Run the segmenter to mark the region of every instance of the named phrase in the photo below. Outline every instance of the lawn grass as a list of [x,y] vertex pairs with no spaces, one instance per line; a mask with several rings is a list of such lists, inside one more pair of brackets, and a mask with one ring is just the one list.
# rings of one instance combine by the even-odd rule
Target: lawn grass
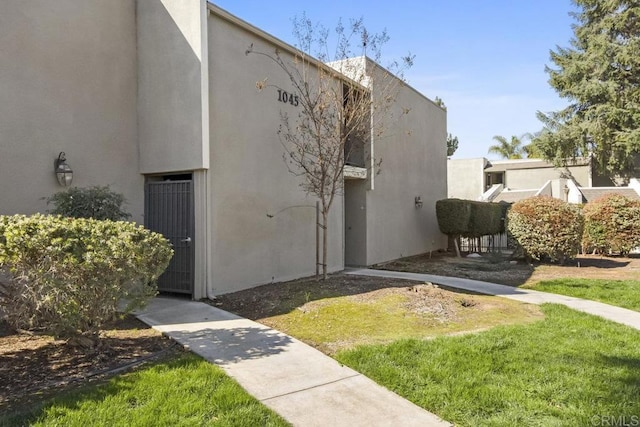
[[[406,307],[409,299],[406,295],[392,294],[383,296],[367,301],[360,301],[349,296],[322,299],[308,303],[287,313],[262,319],[260,321],[297,338],[329,354],[333,354],[338,350],[364,344],[374,344],[385,343],[407,338],[421,339],[460,332],[481,330],[503,324],[524,323],[541,320],[543,316],[538,307],[493,296],[456,294],[452,292],[450,298],[458,300],[455,314],[444,320],[428,313],[417,313]],[[460,306],[462,300],[473,301],[477,306],[467,308]]]
[[558,305],[547,304],[542,307],[546,320],[524,325],[502,326],[477,334],[454,337],[443,337],[428,341],[418,340],[402,340],[387,345],[365,346],[337,353],[337,359],[420,406],[457,425],[476,426],[486,425],[497,426],[525,425],[529,426],[588,425],[598,416],[639,416],[640,409],[640,331]]
[[640,281],[634,280],[620,280],[586,279],[563,278],[551,280],[544,280],[525,287],[541,291],[582,298],[602,302],[637,311],[640,311]]
[[185,354],[171,361],[159,363],[135,372],[115,377],[106,383],[69,392],[19,414],[9,415],[0,415],[0,425],[71,426],[259,426],[279,426],[288,425],[285,421],[248,394],[234,381],[224,374],[221,369],[192,354]]

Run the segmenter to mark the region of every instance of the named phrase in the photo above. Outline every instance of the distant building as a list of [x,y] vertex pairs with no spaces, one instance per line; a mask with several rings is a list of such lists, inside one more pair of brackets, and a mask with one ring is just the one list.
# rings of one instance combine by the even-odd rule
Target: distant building
[[590,159],[578,159],[566,168],[558,168],[546,161],[538,159],[501,160],[495,161],[484,158],[472,159],[448,159],[448,197],[466,199],[498,202],[502,201],[511,203],[538,195],[545,195],[574,203],[585,203],[604,194],[611,193],[622,194],[633,199],[640,199],[640,182],[636,179],[631,179],[627,187],[615,186],[611,179],[597,173]]

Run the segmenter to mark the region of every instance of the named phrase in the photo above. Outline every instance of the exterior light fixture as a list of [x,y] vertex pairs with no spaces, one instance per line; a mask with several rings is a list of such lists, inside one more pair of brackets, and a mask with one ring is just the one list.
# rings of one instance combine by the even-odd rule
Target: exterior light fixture
[[423,202],[421,196],[416,196],[414,201],[415,203],[415,207],[417,208],[421,208],[423,206]]
[[60,185],[65,187],[71,185],[73,178],[73,172],[69,165],[66,162],[66,156],[64,152],[60,152],[58,157],[54,163],[54,171],[56,175],[57,180]]

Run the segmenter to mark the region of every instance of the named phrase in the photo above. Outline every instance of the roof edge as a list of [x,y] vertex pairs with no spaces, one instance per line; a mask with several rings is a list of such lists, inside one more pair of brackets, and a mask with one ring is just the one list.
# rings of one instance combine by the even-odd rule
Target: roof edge
[[303,56],[312,64],[317,67],[325,70],[347,82],[365,88],[360,83],[346,76],[313,56],[278,38],[234,15],[211,2],[207,0],[207,6],[209,11],[219,17],[243,29],[248,32],[253,34],[267,42],[273,44],[277,47],[293,55]]

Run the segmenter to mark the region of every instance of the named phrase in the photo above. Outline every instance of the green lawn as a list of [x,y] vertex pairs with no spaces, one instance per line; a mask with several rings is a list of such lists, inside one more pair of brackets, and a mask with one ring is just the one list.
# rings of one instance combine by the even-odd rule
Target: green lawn
[[640,281],[632,280],[578,279],[565,278],[559,279],[541,281],[531,286],[526,287],[541,291],[571,296],[598,301],[637,311],[640,311]]
[[428,341],[404,340],[385,345],[365,346],[337,353],[337,359],[419,405],[458,425],[475,426],[481,425],[502,426],[525,425],[529,426],[590,425],[595,416],[639,416],[640,409],[640,331],[557,305],[544,305],[545,320],[523,325],[502,326],[477,334],[454,337],[443,337]]
[[288,425],[285,421],[248,394],[219,368],[194,355],[186,354],[171,361],[153,365],[136,372],[115,377],[107,383],[64,394],[24,413],[12,416],[0,415],[0,425],[71,426],[252,426],[279,426]]

